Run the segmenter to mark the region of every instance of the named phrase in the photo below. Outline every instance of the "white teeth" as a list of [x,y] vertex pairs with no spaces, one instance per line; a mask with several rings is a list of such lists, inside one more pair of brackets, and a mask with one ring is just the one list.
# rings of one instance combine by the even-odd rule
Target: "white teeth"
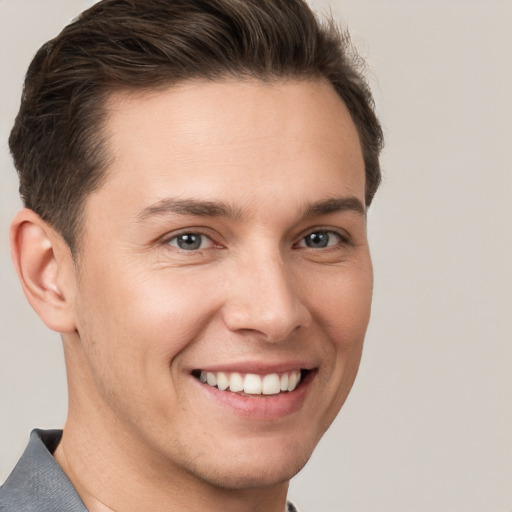
[[244,392],[247,394],[261,394],[262,386],[262,381],[260,376],[253,374],[246,374],[244,381]]
[[221,390],[226,390],[229,386],[229,382],[228,378],[224,372],[218,372],[216,377],[217,383],[217,387]]
[[216,375],[210,372],[207,372],[207,381],[208,385],[212,386],[216,386],[217,382],[217,380]]
[[288,391],[291,391],[295,389],[298,383],[298,379],[300,379],[300,373],[298,372],[291,372],[291,373],[288,380]]
[[262,380],[262,393],[266,395],[275,394],[279,393],[281,391],[280,387],[280,377],[276,374],[270,374],[265,376]]
[[288,389],[288,382],[289,378],[287,373],[286,373],[282,375],[280,381],[280,390],[283,391],[287,391]]
[[235,393],[242,392],[251,395],[273,395],[282,392],[289,392],[295,390],[301,379],[301,375],[300,371],[296,370],[290,372],[281,374],[281,377],[276,373],[268,374],[263,376],[247,373],[244,377],[241,373],[211,372],[201,371],[199,375],[199,380],[204,383],[217,388],[222,391],[228,390]]
[[242,377],[239,373],[232,373],[229,380],[229,387],[230,391],[234,392],[238,392],[243,391],[244,387],[244,381]]

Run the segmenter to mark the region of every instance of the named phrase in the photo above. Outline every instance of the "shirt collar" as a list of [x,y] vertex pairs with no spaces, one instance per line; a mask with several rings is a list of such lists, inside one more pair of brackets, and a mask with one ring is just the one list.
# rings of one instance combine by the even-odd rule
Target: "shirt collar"
[[39,512],[43,510],[52,510],[52,512],[88,512],[75,489],[61,468],[52,455],[62,436],[62,430],[44,430],[34,429],[31,434],[28,445],[18,463],[0,490],[0,509],[4,506],[9,510],[22,510],[26,512]]

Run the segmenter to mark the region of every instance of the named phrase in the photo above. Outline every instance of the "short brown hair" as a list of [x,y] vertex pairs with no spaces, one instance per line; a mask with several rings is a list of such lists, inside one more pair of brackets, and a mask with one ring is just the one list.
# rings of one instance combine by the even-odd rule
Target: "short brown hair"
[[366,170],[366,205],[370,204],[380,182],[379,154],[383,144],[382,130],[376,117],[371,93],[360,71],[360,61],[352,50],[348,35],[337,28],[332,21],[321,23],[303,0],[103,0],[84,12],[58,35],[40,48],[28,69],[20,109],[9,139],[9,144],[20,179],[20,192],[26,207],[31,208],[59,231],[74,253],[82,221],[82,213],[85,197],[101,184],[108,161],[107,145],[100,135],[107,97],[118,89],[149,89],[169,87],[191,79],[255,78],[266,81],[285,79],[325,79],[331,83],[348,108],[359,134]]

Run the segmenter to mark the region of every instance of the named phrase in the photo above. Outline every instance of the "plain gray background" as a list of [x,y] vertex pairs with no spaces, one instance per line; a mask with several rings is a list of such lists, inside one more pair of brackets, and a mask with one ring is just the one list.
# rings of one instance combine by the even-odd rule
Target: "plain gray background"
[[[350,28],[354,42],[371,67],[369,77],[386,133],[386,149],[383,156],[384,183],[369,214],[369,229],[376,276],[373,313],[359,377],[344,409],[303,472],[292,483],[290,494],[305,512],[371,511],[410,512],[512,512],[512,96],[512,2],[508,0],[333,0],[312,3],[318,10],[332,13]],[[0,282],[0,482],[4,480],[24,448],[31,427],[62,427],[66,412],[66,384],[59,336],[47,330],[25,302],[10,261],[7,233],[10,220],[20,205],[17,195],[17,178],[7,151],[7,136],[17,111],[23,75],[35,50],[93,1],[89,0],[0,0]]]

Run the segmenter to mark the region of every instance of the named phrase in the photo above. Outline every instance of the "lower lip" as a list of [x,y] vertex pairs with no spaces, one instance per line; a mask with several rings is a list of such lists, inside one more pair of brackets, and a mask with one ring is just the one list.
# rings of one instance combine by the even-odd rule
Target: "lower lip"
[[240,416],[249,417],[252,419],[269,420],[282,418],[290,415],[296,412],[300,409],[304,402],[315,374],[315,371],[309,371],[305,378],[295,390],[290,392],[281,393],[277,395],[259,395],[254,397],[244,396],[228,391],[222,391],[215,387],[210,386],[201,382],[193,377],[196,382],[201,388],[205,392],[209,395],[209,400],[213,399],[223,407],[228,409]]

